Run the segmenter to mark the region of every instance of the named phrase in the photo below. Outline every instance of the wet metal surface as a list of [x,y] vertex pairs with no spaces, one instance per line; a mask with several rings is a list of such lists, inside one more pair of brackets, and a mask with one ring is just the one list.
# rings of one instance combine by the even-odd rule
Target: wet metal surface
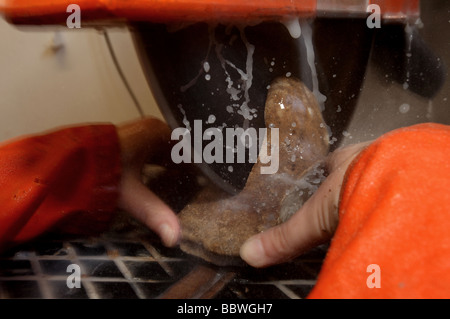
[[[197,299],[206,298],[229,299],[294,299],[306,297],[314,284],[326,251],[324,246],[318,248],[290,263],[263,269],[254,269],[250,267],[218,268],[186,254],[177,249],[169,249],[162,246],[156,238],[150,235],[145,237],[123,239],[107,238],[45,240],[21,247],[11,251],[0,258],[0,298],[38,298],[119,299],[129,298],[152,299],[158,298],[173,299]],[[72,264],[79,265],[81,270],[81,288],[68,288],[67,281],[72,272],[67,272],[67,267]]]

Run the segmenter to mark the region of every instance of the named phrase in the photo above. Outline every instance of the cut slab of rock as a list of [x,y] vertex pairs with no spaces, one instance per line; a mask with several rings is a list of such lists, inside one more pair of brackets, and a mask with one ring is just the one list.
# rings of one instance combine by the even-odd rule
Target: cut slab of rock
[[218,265],[237,265],[243,263],[239,256],[240,247],[249,237],[285,221],[300,208],[303,203],[317,188],[324,177],[324,170],[319,166],[328,153],[329,137],[319,106],[312,92],[300,81],[292,77],[276,79],[270,86],[265,106],[265,120],[266,128],[279,128],[279,137],[277,145],[270,145],[270,129],[268,129],[267,140],[269,150],[274,147],[279,149],[279,168],[276,174],[261,174],[261,167],[271,165],[262,163],[260,157],[252,169],[243,190],[236,195],[230,195],[212,184],[208,184],[197,195],[179,214],[182,229],[181,250]]

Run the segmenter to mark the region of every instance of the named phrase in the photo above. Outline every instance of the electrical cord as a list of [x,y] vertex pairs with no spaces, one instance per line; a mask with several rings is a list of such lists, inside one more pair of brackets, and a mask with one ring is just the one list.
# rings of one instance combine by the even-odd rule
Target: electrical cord
[[119,63],[117,57],[113,48],[111,40],[107,31],[103,29],[103,33],[107,46],[108,50],[112,59],[114,65],[124,85],[133,101],[134,104],[138,112],[143,119],[145,115],[142,108],[129,83],[127,80]]

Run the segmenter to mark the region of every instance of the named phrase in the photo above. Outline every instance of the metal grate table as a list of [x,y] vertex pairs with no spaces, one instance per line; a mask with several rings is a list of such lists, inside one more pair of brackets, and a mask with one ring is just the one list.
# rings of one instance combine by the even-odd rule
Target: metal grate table
[[[187,299],[191,298],[244,299],[293,299],[306,297],[314,285],[324,257],[326,253],[326,246],[320,246],[292,262],[264,269],[256,269],[249,267],[217,267],[184,253],[178,249],[170,249],[162,246],[154,235],[150,234],[135,236],[123,236],[117,237],[105,235],[97,238],[79,238],[43,239],[15,249],[0,257],[0,299],[29,298],[87,298],[91,299],[140,298],[146,299],[161,298],[169,299],[174,298]],[[67,271],[67,267],[72,264],[79,265],[81,272],[81,288],[71,288],[67,287],[67,280],[71,273]]]

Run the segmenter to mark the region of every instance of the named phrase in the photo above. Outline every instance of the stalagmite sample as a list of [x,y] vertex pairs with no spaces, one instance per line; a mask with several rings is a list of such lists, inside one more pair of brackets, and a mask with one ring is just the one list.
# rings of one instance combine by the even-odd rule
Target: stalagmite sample
[[[268,128],[279,128],[279,138],[278,145],[271,145],[279,148],[279,168],[276,174],[262,174],[260,169],[262,164],[260,160],[254,165],[243,190],[237,195],[230,195],[211,184],[205,187],[181,212],[179,216],[182,227],[182,240],[180,246],[183,251],[219,265],[232,265],[240,262],[239,250],[244,241],[253,235],[276,225],[288,219],[316,189],[324,177],[324,171],[319,165],[328,153],[329,137],[318,103],[314,96],[302,82],[293,78],[278,78],[270,86],[265,107],[265,123]],[[271,141],[269,131],[267,141]]]

